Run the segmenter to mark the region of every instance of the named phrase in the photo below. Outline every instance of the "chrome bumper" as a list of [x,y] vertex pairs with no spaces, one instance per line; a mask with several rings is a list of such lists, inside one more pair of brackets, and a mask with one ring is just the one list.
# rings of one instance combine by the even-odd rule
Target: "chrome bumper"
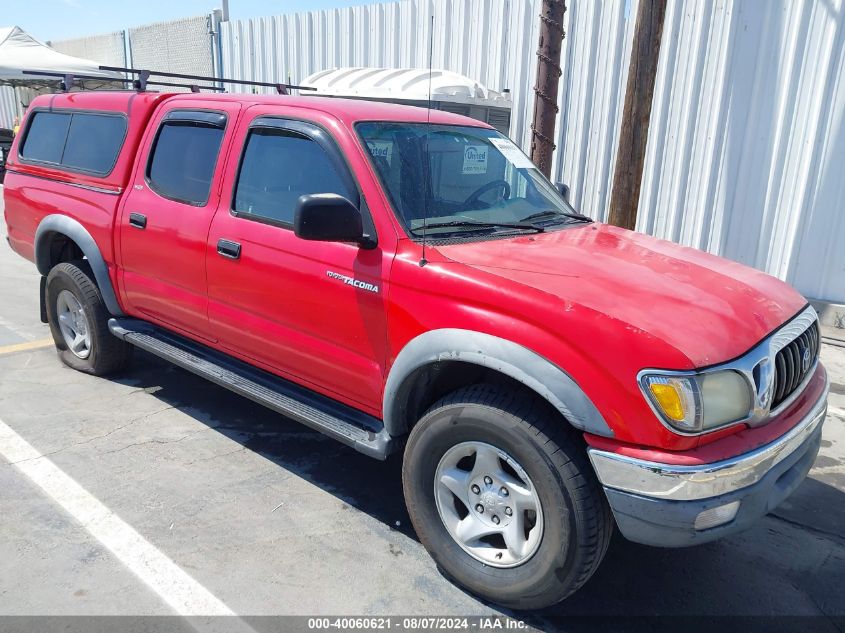
[[706,499],[737,491],[757,483],[772,469],[803,445],[822,423],[826,415],[829,378],[822,394],[806,417],[788,432],[769,444],[744,454],[723,461],[693,466],[679,466],[635,459],[609,452],[590,448],[588,453],[598,478],[604,487],[652,498],[665,500],[682,501]]

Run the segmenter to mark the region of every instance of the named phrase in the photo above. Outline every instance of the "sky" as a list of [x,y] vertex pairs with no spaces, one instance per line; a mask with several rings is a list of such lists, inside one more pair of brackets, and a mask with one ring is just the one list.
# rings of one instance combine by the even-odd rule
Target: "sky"
[[[41,41],[58,40],[110,32],[161,21],[207,14],[223,5],[220,0],[1,0],[3,7],[0,11],[0,27],[19,26]],[[273,15],[370,3],[377,0],[229,0],[230,19],[235,19]]]

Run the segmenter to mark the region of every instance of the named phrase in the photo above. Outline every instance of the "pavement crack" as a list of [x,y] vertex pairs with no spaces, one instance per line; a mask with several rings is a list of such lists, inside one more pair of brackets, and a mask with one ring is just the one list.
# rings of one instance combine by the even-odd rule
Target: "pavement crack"
[[216,430],[216,427],[207,426],[187,433],[178,438],[166,439],[160,439],[154,438],[132,443],[129,444],[117,449],[101,452],[100,455],[110,454],[123,451],[133,447],[142,446],[148,444],[175,444],[202,433],[212,430]]
[[[37,457],[32,457],[9,463],[13,465],[42,458],[46,458],[63,452],[76,447],[91,443],[97,440],[107,437],[140,421],[146,420],[168,410],[179,408],[172,405],[155,411],[138,416],[119,426],[103,434],[91,437],[86,439],[42,454]],[[195,433],[195,432],[187,435],[179,440],[184,439]],[[106,451],[106,453],[111,452],[117,451]]]
[[241,446],[233,450],[218,454],[205,458],[193,460],[185,463],[184,466],[189,466],[197,463],[210,461],[214,460],[247,450],[246,446]]
[[159,414],[172,409],[179,409],[175,405],[171,405],[149,413],[147,413],[132,419],[125,423],[111,430],[106,433],[89,438],[80,442],[76,442],[71,446],[78,446],[90,443],[109,436],[134,424],[140,421],[147,420]]
[[845,543],[845,536],[832,532],[830,532],[802,522],[790,519],[775,512],[771,512],[769,516],[775,519],[812,533],[817,536],[833,540],[838,542]]
[[175,439],[150,439],[129,444],[117,449],[102,452],[101,455],[112,454],[124,451],[134,447],[142,446],[152,444],[171,444],[180,442],[193,434],[188,434]]

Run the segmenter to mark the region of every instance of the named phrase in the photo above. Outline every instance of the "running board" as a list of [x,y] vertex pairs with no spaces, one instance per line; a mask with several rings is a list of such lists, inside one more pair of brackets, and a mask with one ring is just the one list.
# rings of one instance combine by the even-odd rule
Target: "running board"
[[384,460],[398,444],[385,430],[382,422],[374,417],[257,368],[223,353],[170,332],[144,321],[126,318],[111,318],[108,323],[110,331],[117,337],[285,416],[323,433],[369,456]]

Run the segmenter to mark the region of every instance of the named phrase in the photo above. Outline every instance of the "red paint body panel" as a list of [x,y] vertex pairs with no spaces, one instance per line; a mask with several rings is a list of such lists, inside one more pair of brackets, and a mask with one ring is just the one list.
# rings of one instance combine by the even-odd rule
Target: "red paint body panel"
[[[455,114],[394,105],[337,99],[243,95],[157,95],[125,93],[89,93],[38,98],[32,105],[129,112],[129,133],[112,175],[99,179],[16,163],[14,146],[5,195],[10,240],[14,250],[31,259],[33,236],[40,220],[49,213],[65,213],[89,229],[110,267],[119,300],[128,314],[159,323],[376,416],[381,415],[386,377],[400,352],[416,336],[438,328],[459,328],[487,333],[523,345],[566,371],[594,403],[615,434],[612,440],[588,435],[588,442],[609,450],[645,452],[686,463],[746,451],[793,424],[817,387],[818,378],[781,418],[758,430],[739,427],[698,437],[680,436],[660,424],[639,391],[635,377],[642,368],[687,369],[707,366],[740,356],[802,309],[807,302],[789,286],[756,270],[692,249],[606,225],[577,225],[541,234],[426,248],[427,265],[420,266],[422,246],[406,237],[353,129],[358,120],[399,121],[488,126]],[[341,150],[379,236],[377,249],[367,250],[349,244],[308,242],[298,239],[289,228],[260,223],[231,214],[232,197],[241,154],[250,122],[263,114],[308,121],[325,129]],[[171,108],[200,108],[227,112],[229,118],[209,201],[202,207],[189,207],[163,198],[148,188],[143,175],[158,121]],[[240,260],[222,258],[215,247],[220,238],[241,243]],[[379,292],[356,289],[327,276],[330,271],[373,284]],[[134,211],[148,215],[148,227],[143,232],[128,226],[128,214]],[[122,193],[117,195],[68,186],[68,182]]]
[[[45,216],[56,213],[69,216],[81,223],[91,234],[108,266],[112,283],[117,284],[117,273],[114,244],[115,215],[131,172],[135,165],[138,146],[154,111],[169,95],[150,93],[96,93],[90,92],[40,96],[33,100],[21,126],[25,130],[32,113],[38,109],[75,109],[123,113],[128,118],[126,137],[113,169],[107,176],[101,177],[75,172],[68,172],[45,165],[21,161],[18,156],[18,145],[23,135],[16,136],[10,151],[4,188],[5,214],[11,247],[31,261],[34,257],[34,237],[38,225]],[[123,299],[119,292],[117,298],[123,308]],[[73,186],[58,185],[71,182]],[[96,187],[98,191],[83,187]]]
[[[121,292],[128,310],[149,320],[209,340],[216,339],[209,325],[206,273],[206,249],[209,229],[219,202],[222,183],[222,168],[236,129],[241,108],[239,103],[174,98],[161,106],[151,121],[138,155],[138,161],[121,207],[119,226],[121,273]],[[145,176],[153,143],[161,121],[169,112],[187,109],[217,112],[227,116],[227,124],[217,159],[218,165],[211,183],[208,201],[202,206],[187,205],[167,198],[155,191]],[[129,217],[134,211],[147,217],[146,229],[140,230],[129,225]]]
[[[643,332],[661,339],[686,356],[689,368],[707,366],[730,360],[743,353],[802,309],[807,301],[781,281],[757,270],[698,250],[615,227],[597,223],[515,240],[500,240],[444,247],[439,250],[449,259],[493,274],[502,281],[543,290],[564,312],[585,307],[623,322],[634,335]],[[643,359],[644,367],[685,368],[657,360]]]
[[[374,217],[380,245],[371,251],[350,244],[304,241],[296,237],[291,228],[268,225],[230,213],[242,147],[237,149],[227,165],[219,207],[207,239],[209,317],[213,334],[225,350],[367,412],[380,417],[387,335],[387,304],[390,271],[396,239],[393,226],[384,212]],[[364,168],[366,159],[352,135],[334,116],[315,110],[304,117],[302,108],[256,105],[246,110],[236,137],[245,140],[249,126],[256,118],[267,115],[295,120],[305,119],[329,131],[345,157],[365,200],[378,200],[380,192],[373,177]],[[326,276],[328,270],[377,285],[378,294],[355,289]],[[241,243],[241,257],[237,261],[221,257],[215,250],[219,238]]]

